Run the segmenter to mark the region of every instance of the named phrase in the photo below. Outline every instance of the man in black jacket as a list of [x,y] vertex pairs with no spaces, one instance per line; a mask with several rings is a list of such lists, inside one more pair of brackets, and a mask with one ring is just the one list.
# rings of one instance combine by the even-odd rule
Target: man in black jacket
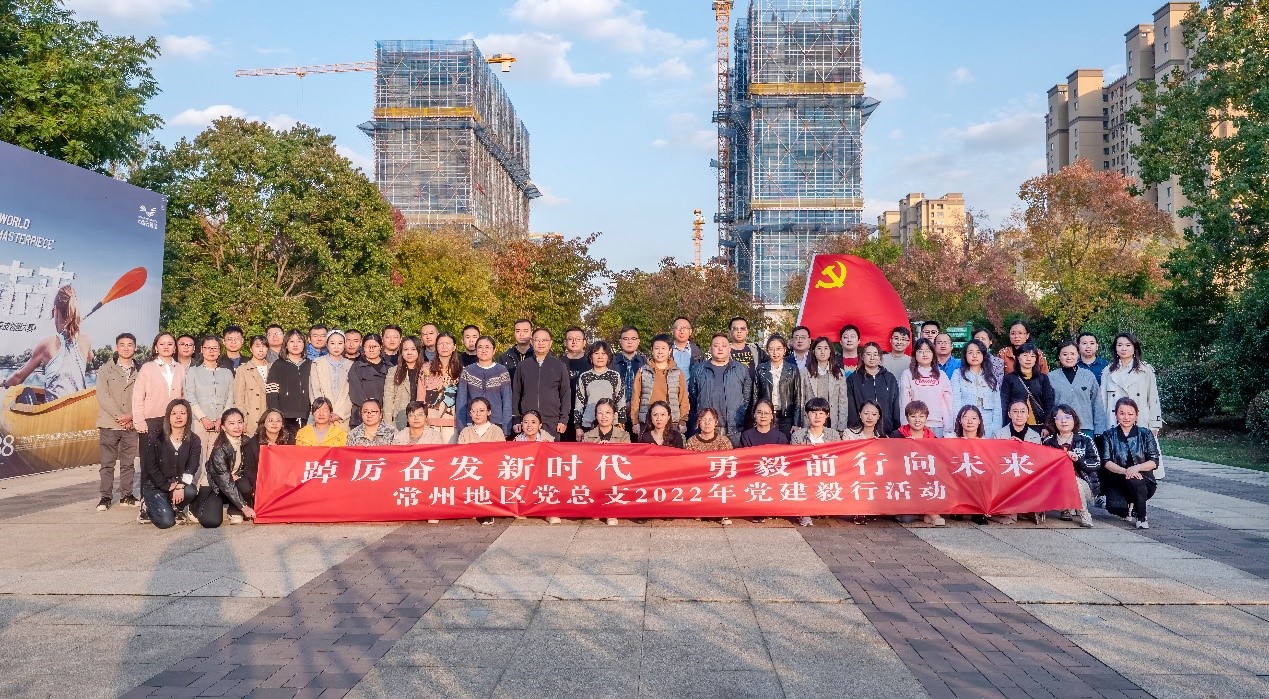
[[513,431],[517,434],[521,432],[520,419],[527,410],[537,410],[542,418],[542,428],[557,438],[567,430],[568,415],[572,412],[572,394],[568,367],[563,361],[551,353],[553,338],[549,330],[540,327],[532,333],[532,356],[520,361],[512,380]]
[[502,353],[496,362],[506,367],[514,380],[519,364],[528,359],[532,352],[531,339],[534,333],[531,320],[521,318],[515,321],[513,328],[515,344]]

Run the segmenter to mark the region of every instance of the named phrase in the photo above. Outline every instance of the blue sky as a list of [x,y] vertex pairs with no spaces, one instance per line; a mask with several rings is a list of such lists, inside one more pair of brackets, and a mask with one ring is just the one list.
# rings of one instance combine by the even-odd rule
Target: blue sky
[[[700,207],[710,221],[717,204],[713,172],[707,165],[716,147],[709,116],[714,107],[714,19],[710,0],[517,0],[332,2],[316,0],[66,0],[83,18],[98,19],[108,32],[158,36],[166,50],[154,67],[162,92],[150,106],[168,122],[158,136],[166,144],[197,133],[217,114],[235,114],[286,126],[299,120],[333,134],[342,153],[369,169],[370,142],[355,126],[370,117],[374,92],[371,73],[234,79],[233,69],[373,60],[374,40],[476,38],[486,55],[509,51],[520,58],[511,73],[500,75],[532,138],[532,177],[546,195],[532,204],[531,229],[575,236],[604,231],[594,250],[616,269],[653,268],[663,255],[690,262],[692,210]],[[882,100],[865,133],[864,191],[868,221],[912,190],[935,196],[958,190],[997,225],[1011,212],[1020,182],[1043,171],[1045,91],[1078,67],[1103,67],[1111,80],[1123,71],[1123,32],[1149,20],[1161,0],[1068,0],[1062,3],[936,2],[929,0],[864,0],[864,64],[869,94]],[[711,228],[704,241],[707,257],[717,241]]]

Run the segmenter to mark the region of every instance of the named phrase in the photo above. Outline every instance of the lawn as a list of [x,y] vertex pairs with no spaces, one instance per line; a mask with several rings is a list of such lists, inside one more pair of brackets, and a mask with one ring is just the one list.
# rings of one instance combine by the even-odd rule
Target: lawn
[[1163,454],[1262,471],[1269,471],[1269,450],[1257,442],[1242,428],[1241,421],[1222,420],[1202,423],[1199,427],[1166,428],[1160,439]]

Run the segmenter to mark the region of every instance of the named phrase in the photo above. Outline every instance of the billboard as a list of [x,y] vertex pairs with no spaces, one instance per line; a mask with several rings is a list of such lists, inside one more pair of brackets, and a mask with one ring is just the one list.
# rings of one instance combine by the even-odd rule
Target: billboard
[[0,478],[98,462],[96,369],[109,358],[117,334],[134,333],[140,346],[148,346],[158,329],[167,200],[160,195],[0,141]]

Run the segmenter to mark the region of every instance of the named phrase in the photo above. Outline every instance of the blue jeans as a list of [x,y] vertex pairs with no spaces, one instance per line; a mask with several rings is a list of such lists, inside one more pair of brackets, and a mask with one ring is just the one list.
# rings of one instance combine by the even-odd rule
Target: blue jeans
[[[175,513],[170,492],[159,490],[147,481],[142,488],[143,503],[152,522],[157,528],[165,529],[175,526]],[[181,507],[186,506],[193,501],[198,492],[197,486],[191,484],[184,486],[184,498]]]

